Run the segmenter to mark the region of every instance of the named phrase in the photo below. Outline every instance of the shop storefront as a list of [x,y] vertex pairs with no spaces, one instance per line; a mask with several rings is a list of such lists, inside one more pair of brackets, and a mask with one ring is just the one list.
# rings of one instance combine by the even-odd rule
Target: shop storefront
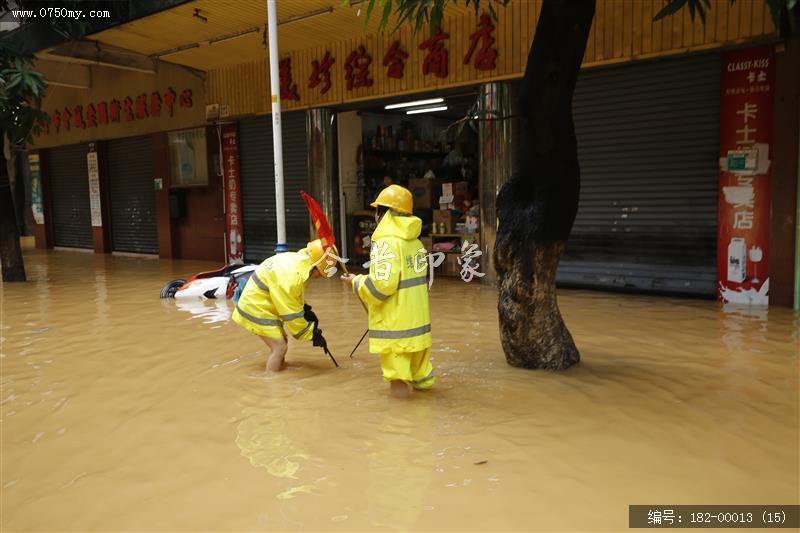
[[[42,105],[50,120],[35,139],[32,152],[41,162],[41,189],[43,214],[36,226],[37,246],[44,248],[52,246],[91,249],[100,253],[118,252],[202,259],[223,259],[222,215],[197,202],[210,190],[221,212],[221,179],[208,180],[208,170],[213,162],[207,150],[202,81],[197,75],[175,66],[160,64],[153,72],[143,73],[101,66],[71,65],[62,68],[91,69],[90,86],[79,88],[51,85]],[[182,143],[180,149],[168,141],[184,128],[200,125],[194,143]],[[188,211],[195,211],[197,219],[218,220],[217,227],[209,234],[194,226]],[[184,209],[179,209],[167,198],[181,196]],[[196,244],[210,238],[217,242],[204,246]]]
[[557,277],[558,283],[583,287],[629,289],[713,296],[715,291],[719,146],[721,58],[718,52],[581,71],[574,99],[574,116],[581,169],[581,193],[578,213]]
[[[303,188],[317,197],[340,238],[340,250],[356,262],[366,259],[372,223],[368,204],[382,187],[392,182],[407,186],[415,196],[416,213],[423,221],[423,242],[432,251],[442,251],[446,258],[437,272],[458,275],[464,240],[476,246],[485,280],[492,282],[491,252],[495,238],[494,198],[510,174],[516,139],[511,119],[514,90],[524,70],[538,15],[536,3],[513,0],[494,17],[457,7],[450,8],[439,29],[414,33],[409,27],[381,34],[371,22],[366,30],[355,3],[314,12],[294,12],[281,23],[280,95],[282,108],[285,212],[288,248],[300,248],[312,234],[299,192]],[[720,297],[720,244],[723,225],[751,223],[732,218],[723,224],[721,216],[751,216],[725,199],[749,186],[751,177],[722,165],[733,149],[723,143],[723,69],[727,55],[740,48],[769,47],[776,41],[766,5],[759,0],[745,12],[724,2],[712,6],[706,25],[683,16],[656,21],[642,6],[611,0],[595,15],[574,100],[582,185],[579,212],[556,280],[566,286]],[[154,50],[152,42],[177,14],[178,10],[138,21],[135,35],[123,26],[98,33],[97,40],[204,71],[204,105],[219,110],[219,124],[207,127],[209,170],[206,186],[180,189],[164,178],[170,201],[156,193],[157,241],[161,257],[185,256],[191,236],[200,234],[194,213],[203,211],[228,222],[206,226],[208,236],[219,230],[231,258],[243,250],[245,260],[258,261],[274,252],[277,238],[267,57],[254,31],[229,32],[223,36],[187,35],[183,45],[167,50]],[[735,291],[761,290],[771,247],[759,241],[740,273]],[[226,21],[224,10],[208,0],[198,0],[194,5],[211,19]],[[481,116],[495,119],[452,128],[476,103]],[[160,147],[171,144],[154,136],[153,174],[161,176]],[[216,206],[209,195],[224,184],[225,206]],[[230,156],[219,162],[222,140],[220,127],[225,128]],[[162,133],[204,123],[195,115],[195,123],[161,128]],[[171,232],[163,231],[164,204],[168,206]],[[309,35],[337,35],[334,40],[309,41]],[[762,190],[756,202],[770,201]]]
[[477,88],[466,87],[454,92],[428,93],[382,103],[378,106],[365,103],[356,111],[350,111],[349,126],[360,125],[355,143],[340,143],[340,159],[355,159],[356,180],[346,184],[350,198],[345,207],[347,211],[348,245],[351,259],[360,263],[368,260],[371,233],[375,225],[369,204],[383,188],[390,184],[399,184],[411,190],[414,201],[414,214],[422,220],[421,240],[429,251],[441,253],[436,274],[457,275],[459,271],[456,258],[461,255],[464,242],[480,245],[480,209],[479,136],[475,123],[459,128],[459,122],[477,102]]
[[[240,166],[242,213],[245,259],[251,261],[261,261],[274,253],[277,238],[272,123],[269,114],[238,120],[238,147]],[[305,246],[309,239],[308,213],[300,195],[300,190],[309,190],[306,113],[301,111],[283,113],[282,120],[285,211],[288,248],[295,250]]]
[[140,136],[109,141],[107,147],[110,193],[112,250],[115,251],[158,254],[157,227],[153,178],[153,148],[150,136]]

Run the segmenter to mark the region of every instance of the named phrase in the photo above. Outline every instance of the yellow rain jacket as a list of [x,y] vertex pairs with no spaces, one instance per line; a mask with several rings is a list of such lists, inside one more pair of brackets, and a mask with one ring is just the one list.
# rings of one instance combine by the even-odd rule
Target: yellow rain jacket
[[428,296],[426,251],[418,238],[421,230],[421,220],[415,216],[389,211],[383,216],[372,236],[370,274],[355,276],[353,290],[367,307],[369,316],[369,348],[371,353],[388,354],[407,354],[431,348],[431,331]]
[[313,263],[307,251],[301,250],[297,252],[289,252],[277,254],[265,260],[252,274],[244,289],[232,315],[233,321],[257,335],[278,339],[284,337],[283,326],[297,340],[311,340],[313,335],[313,324],[304,319],[304,289]]

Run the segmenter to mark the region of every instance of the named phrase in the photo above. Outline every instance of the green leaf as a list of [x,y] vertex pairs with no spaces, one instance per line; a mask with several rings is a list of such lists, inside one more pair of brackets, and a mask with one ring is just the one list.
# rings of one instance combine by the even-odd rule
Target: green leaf
[[367,24],[370,18],[373,9],[377,0],[368,0],[368,3],[365,15],[364,24],[365,25]]
[[667,16],[671,15],[675,13],[679,10],[686,4],[687,0],[669,0],[666,6],[660,10],[653,20],[657,21]]
[[381,29],[385,29],[388,24],[389,19],[391,15],[392,0],[387,0],[385,3],[381,19]]
[[442,22],[443,16],[443,7],[439,2],[432,7],[431,12],[431,17],[430,21],[433,28],[440,26]]

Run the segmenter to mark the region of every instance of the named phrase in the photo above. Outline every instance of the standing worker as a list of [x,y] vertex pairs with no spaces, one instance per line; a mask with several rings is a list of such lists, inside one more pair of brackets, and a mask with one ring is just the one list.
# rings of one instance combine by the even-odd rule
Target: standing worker
[[410,392],[409,386],[418,389],[428,389],[433,386],[435,379],[430,361],[431,335],[427,279],[427,253],[419,239],[422,223],[420,219],[412,215],[413,203],[411,191],[397,185],[390,185],[381,191],[371,206],[375,208],[377,226],[373,234],[370,255],[370,270],[368,275],[345,274],[340,278],[351,286],[368,311],[370,352],[380,355],[383,378],[390,383],[391,393],[398,397],[407,397]]
[[316,326],[313,313],[305,310],[304,297],[305,284],[310,277],[319,277],[324,274],[326,266],[324,259],[325,251],[321,240],[313,240],[307,247],[296,252],[279,253],[264,260],[252,274],[243,291],[232,314],[233,321],[261,338],[270,350],[267,362],[267,369],[271,371],[279,371],[283,369],[284,361],[288,346],[286,329],[296,340],[312,340],[314,346],[327,346],[321,330]]

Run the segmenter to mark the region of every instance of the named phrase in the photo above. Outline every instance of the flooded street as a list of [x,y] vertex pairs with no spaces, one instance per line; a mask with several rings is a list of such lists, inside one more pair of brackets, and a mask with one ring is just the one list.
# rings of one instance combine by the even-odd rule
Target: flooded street
[[257,338],[229,320],[229,302],[182,303],[157,297],[164,282],[217,266],[210,263],[26,250],[27,283],[2,287],[2,530],[300,530],[361,531],[369,530],[616,531],[627,529],[628,504],[796,504],[800,498],[798,359],[800,321],[788,309],[727,308],[716,302],[561,290],[560,306],[583,357],[579,366],[560,374],[513,369],[505,363],[498,336],[495,289],[437,278],[430,294],[437,387],[403,402],[389,397],[377,359],[362,346],[351,360],[347,356],[366,328],[365,313],[339,280],[311,280],[307,294],[341,369],[310,343],[290,343],[287,372],[265,376],[265,350]]

